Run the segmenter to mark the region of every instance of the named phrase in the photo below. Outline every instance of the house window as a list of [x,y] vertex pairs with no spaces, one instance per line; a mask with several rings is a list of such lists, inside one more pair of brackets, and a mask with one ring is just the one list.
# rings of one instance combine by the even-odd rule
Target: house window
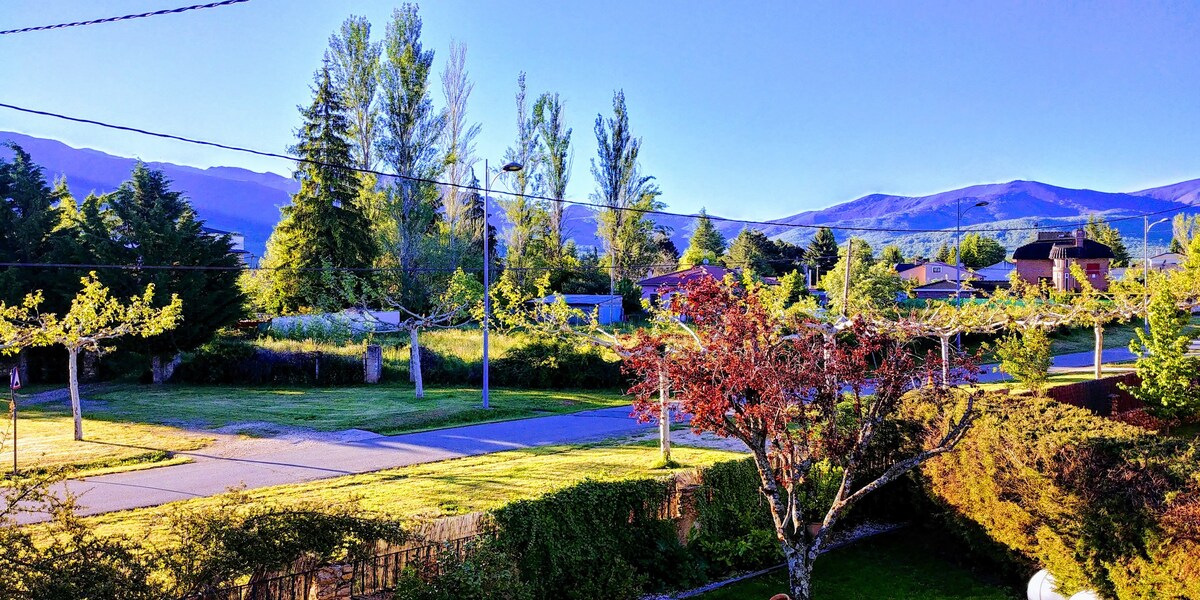
[[1095,263],[1091,263],[1086,265],[1085,271],[1087,276],[1089,280],[1095,280],[1099,279],[1100,275],[1100,265]]
[[939,267],[933,267],[932,270],[933,273],[939,273],[941,272],[941,268]]

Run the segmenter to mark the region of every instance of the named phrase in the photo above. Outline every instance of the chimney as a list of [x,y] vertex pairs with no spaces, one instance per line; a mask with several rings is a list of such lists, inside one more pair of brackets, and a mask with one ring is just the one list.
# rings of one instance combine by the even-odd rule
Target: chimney
[[1074,239],[1075,237],[1075,247],[1083,247],[1086,236],[1084,229],[1080,228],[1075,231]]

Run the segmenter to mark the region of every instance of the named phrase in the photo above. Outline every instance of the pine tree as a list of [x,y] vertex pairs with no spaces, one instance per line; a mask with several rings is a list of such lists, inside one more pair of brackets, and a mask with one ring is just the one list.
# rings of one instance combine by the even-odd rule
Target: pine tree
[[1119,231],[1093,214],[1085,225],[1085,232],[1088,238],[1108,246],[1112,251],[1114,255],[1111,266],[1118,267],[1128,267],[1131,257]]
[[[59,220],[53,205],[59,198],[56,191],[47,184],[42,170],[20,146],[8,144],[13,154],[11,163],[0,159],[0,262],[29,263],[53,262],[48,258],[58,236],[55,230]],[[36,269],[24,267],[0,268],[0,301],[9,304],[19,303],[27,293],[46,288],[50,280],[63,280],[61,272],[50,269]],[[57,306],[58,302],[51,300],[49,304]]]
[[731,269],[745,269],[759,275],[773,275],[774,273],[769,262],[769,251],[772,246],[770,240],[760,230],[744,229],[733,240],[724,261],[725,266]]
[[805,254],[808,265],[816,270],[815,276],[820,277],[829,272],[838,261],[838,246],[833,231],[826,227],[821,227],[810,242]]
[[244,298],[237,283],[242,263],[233,253],[229,236],[206,231],[183,193],[170,190],[170,183],[161,171],[152,170],[140,163],[135,166],[131,179],[103,198],[103,221],[107,226],[107,237],[92,240],[98,262],[127,265],[166,265],[201,268],[183,269],[110,270],[102,273],[101,279],[117,296],[131,296],[151,285],[159,292],[154,306],[163,306],[175,296],[183,302],[181,323],[171,330],[136,342],[136,348],[152,356],[154,383],[162,383],[171,376],[170,359],[179,352],[191,350],[210,340],[217,330],[235,323],[243,314]]
[[291,149],[293,153],[310,162],[300,162],[295,175],[302,185],[290,204],[282,209],[282,217],[269,240],[263,266],[273,270],[271,290],[264,303],[274,311],[292,312],[305,307],[340,309],[350,302],[340,285],[332,281],[322,269],[370,267],[377,255],[376,245],[368,234],[370,224],[355,201],[359,194],[359,181],[355,172],[344,165],[353,165],[352,147],[348,137],[349,125],[339,95],[331,82],[329,68],[318,70],[312,105],[301,110],[303,123],[298,133],[299,143]]
[[954,265],[956,260],[956,250],[954,246],[943,243],[938,249],[934,256],[934,261]]
[[711,264],[715,264],[725,253],[726,241],[723,235],[716,228],[707,214],[705,209],[701,208],[698,216],[697,225],[689,241],[689,245],[680,259],[679,268],[686,269],[701,264],[707,259]]

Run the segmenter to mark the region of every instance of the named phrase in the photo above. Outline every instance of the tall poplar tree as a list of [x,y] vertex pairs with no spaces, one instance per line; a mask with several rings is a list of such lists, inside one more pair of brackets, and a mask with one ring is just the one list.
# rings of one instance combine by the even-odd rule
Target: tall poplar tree
[[632,136],[623,91],[618,90],[613,96],[613,115],[607,119],[601,114],[597,115],[594,128],[597,140],[598,156],[590,164],[597,186],[592,198],[604,206],[598,217],[598,234],[607,252],[610,272],[610,291],[616,290],[617,281],[638,277],[646,271],[645,264],[657,253],[653,241],[654,226],[643,211],[662,209],[663,204],[657,199],[661,193],[652,176],[641,175],[639,160],[642,139]]
[[533,116],[539,143],[539,163],[541,167],[545,195],[555,200],[550,203],[546,246],[555,265],[560,265],[564,257],[563,252],[566,236],[564,229],[564,201],[571,172],[571,156],[570,147],[572,128],[565,126],[564,105],[558,94],[543,93],[536,101],[533,108]]
[[333,82],[342,97],[349,123],[347,134],[353,144],[352,152],[356,166],[370,170],[374,169],[378,160],[374,152],[376,141],[376,123],[379,113],[377,99],[381,50],[380,43],[371,41],[371,24],[365,17],[351,16],[345,20],[338,31],[330,38],[327,58]]
[[501,199],[500,203],[510,224],[505,236],[505,254],[506,276],[511,278],[520,285],[524,285],[526,270],[546,265],[540,259],[545,256],[544,242],[548,218],[545,206],[538,200],[527,197],[541,192],[537,185],[537,173],[539,169],[538,133],[535,121],[530,112],[526,100],[525,72],[518,74],[518,90],[515,97],[517,112],[517,136],[513,146],[505,150],[504,161],[520,163],[523,168],[515,172],[506,172],[502,176],[511,193]]
[[700,264],[706,260],[715,265],[725,252],[726,242],[725,238],[716,228],[707,214],[705,209],[701,208],[698,218],[697,225],[681,258],[679,264],[680,269],[687,269]]
[[422,25],[416,5],[407,3],[395,10],[384,39],[384,59],[381,72],[381,121],[383,133],[378,145],[383,160],[399,175],[389,187],[387,193],[384,233],[381,240],[386,254],[386,265],[397,268],[398,278],[388,283],[405,291],[399,298],[412,310],[417,310],[429,300],[425,283],[418,278],[426,267],[439,266],[425,264],[424,259],[429,256],[428,237],[437,230],[439,193],[432,181],[440,177],[444,167],[444,155],[438,144],[446,122],[445,113],[434,109],[429,88],[434,52],[424,49],[421,39]]
[[467,105],[473,86],[466,70],[466,45],[452,42],[442,79],[442,89],[446,105],[445,125],[442,131],[441,147],[444,154],[444,179],[448,184],[441,189],[443,215],[450,233],[452,246],[464,234],[469,240],[471,233],[465,221],[465,214],[471,191],[456,187],[468,185],[473,173],[473,167],[479,161],[475,155],[475,140],[482,127],[477,123],[472,124],[467,121]]
[[182,192],[171,190],[169,181],[163,173],[138,163],[129,179],[115,191],[103,197],[103,222],[108,227],[104,239],[90,237],[98,263],[125,265],[173,266],[182,268],[162,268],[107,270],[100,274],[101,281],[117,296],[130,296],[140,293],[151,284],[159,292],[150,307],[163,307],[175,296],[183,302],[181,321],[176,327],[136,342],[136,349],[151,355],[153,382],[163,384],[172,374],[175,355],[191,350],[210,340],[217,330],[235,323],[243,314],[245,301],[237,281],[244,264],[233,254],[230,236],[206,230]]
[[300,110],[303,122],[298,132],[299,141],[290,151],[307,162],[299,162],[294,176],[302,185],[290,204],[282,209],[282,217],[267,243],[267,251],[262,264],[268,271],[271,280],[267,297],[262,299],[267,308],[280,312],[293,312],[305,307],[340,309],[354,301],[336,279],[333,269],[370,267],[377,255],[377,247],[368,234],[370,224],[355,201],[359,194],[359,181],[354,170],[345,166],[353,164],[352,147],[349,137],[349,125],[340,96],[332,83],[329,68],[325,66],[317,72],[313,100],[310,106]]

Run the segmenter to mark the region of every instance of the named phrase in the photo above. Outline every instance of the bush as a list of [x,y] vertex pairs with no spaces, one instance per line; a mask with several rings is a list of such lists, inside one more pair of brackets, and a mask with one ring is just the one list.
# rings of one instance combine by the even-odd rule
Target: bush
[[671,486],[662,480],[629,480],[613,482],[588,481],[534,500],[518,501],[496,510],[497,542],[515,561],[523,579],[529,584],[534,599],[560,598],[610,600],[639,598],[645,591],[685,586],[702,580],[701,566],[679,541],[672,522],[659,515]]
[[1051,570],[1067,593],[1089,587],[1110,598],[1200,597],[1200,542],[1180,515],[1192,514],[1200,469],[1200,441],[1188,443],[1162,438],[1140,429],[1092,415],[1088,411],[1041,398],[1005,398],[994,395],[982,403],[983,414],[954,451],[923,465],[922,473],[931,497],[947,510],[943,516],[971,538],[971,532],[982,533],[1009,552]]
[[185,356],[175,373],[174,380],[194,384],[273,385],[344,385],[363,383],[363,367],[360,357],[322,352],[289,352],[260,348],[251,343],[238,340],[218,339]]
[[512,348],[500,359],[493,361],[491,374],[495,385],[539,389],[609,389],[626,386],[627,381],[621,371],[619,361],[607,359],[602,350],[590,345],[584,345],[568,340],[533,338],[525,344]]
[[442,552],[436,563],[405,569],[395,587],[394,600],[457,600],[467,598],[497,600],[525,600],[531,598],[530,587],[521,580],[512,557],[500,549],[493,539],[486,537],[467,544],[463,557],[450,550]]
[[761,483],[756,467],[751,459],[716,464],[704,470],[700,486],[696,489],[697,527],[689,542],[718,574],[757,569],[779,563],[782,558],[781,547],[775,535],[774,524],[765,498],[760,491]]
[[994,345],[996,355],[1000,362],[998,370],[1008,374],[1031,390],[1039,392],[1045,388],[1051,361],[1051,345],[1049,335],[1042,329],[1034,327],[1025,329],[1019,333],[1015,332],[996,341]]

